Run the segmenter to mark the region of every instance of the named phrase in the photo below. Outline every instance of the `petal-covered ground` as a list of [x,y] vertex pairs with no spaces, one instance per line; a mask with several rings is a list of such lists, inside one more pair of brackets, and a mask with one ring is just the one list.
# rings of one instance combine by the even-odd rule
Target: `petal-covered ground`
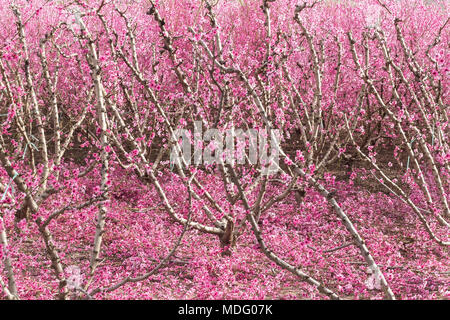
[[[313,287],[300,281],[268,260],[260,251],[251,230],[248,226],[245,233],[239,238],[231,256],[222,256],[218,238],[193,230],[188,230],[179,248],[168,264],[158,273],[141,282],[127,284],[113,292],[96,294],[94,298],[119,299],[316,299],[323,298]],[[382,192],[370,193],[362,188],[340,182],[333,185],[338,191],[338,199],[361,233],[394,292],[402,299],[443,299],[449,297],[448,289],[450,284],[448,250],[432,242],[420,223],[405,205]],[[383,298],[376,278],[367,267],[355,246],[351,245],[351,237],[324,198],[314,191],[309,189],[300,204],[293,195],[263,215],[261,224],[265,239],[272,250],[293,264],[298,266],[347,298]],[[139,276],[151,270],[169,253],[183,227],[172,222],[154,191],[125,172],[117,172],[112,180],[112,199],[109,204],[102,260],[89,289],[110,287],[129,276]],[[20,233],[10,235],[10,254],[12,258],[21,297],[29,299],[53,299],[58,286],[46,255],[44,244],[33,224],[19,224]],[[49,225],[69,279],[73,273],[83,283],[87,278],[92,241],[95,233],[95,216],[97,209],[95,205],[84,210],[68,211]],[[174,198],[179,208],[187,207],[187,197],[181,193]],[[8,227],[12,226],[12,212],[4,215]],[[69,195],[53,204],[60,206],[71,199]],[[177,189],[177,184],[168,182],[165,187]],[[215,183],[208,187],[220,194]]]

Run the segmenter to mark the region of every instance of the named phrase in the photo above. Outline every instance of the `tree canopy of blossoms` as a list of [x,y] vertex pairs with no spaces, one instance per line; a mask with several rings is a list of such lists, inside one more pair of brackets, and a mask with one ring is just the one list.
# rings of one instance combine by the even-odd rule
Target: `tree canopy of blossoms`
[[[450,107],[449,92],[450,30],[448,2],[409,0],[310,1],[292,0],[28,0],[0,0],[0,299],[449,299],[450,278],[448,257],[450,213]],[[219,154],[221,132],[252,132],[279,132],[277,169],[269,172],[262,156],[251,161],[252,139],[224,138],[235,147],[230,154]],[[178,130],[184,130],[198,160],[214,154],[214,163],[171,157],[182,149],[177,136]],[[274,153],[266,144],[274,135],[258,136],[259,154]],[[214,137],[202,133],[211,128],[217,131]],[[244,161],[225,161],[226,157]]]

